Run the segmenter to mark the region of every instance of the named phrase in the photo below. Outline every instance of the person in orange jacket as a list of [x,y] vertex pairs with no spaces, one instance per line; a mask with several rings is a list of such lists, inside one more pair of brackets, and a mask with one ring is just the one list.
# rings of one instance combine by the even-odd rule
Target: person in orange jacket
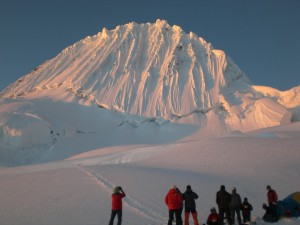
[[207,221],[207,225],[220,225],[220,221],[221,222],[219,214],[217,213],[215,208],[214,207],[209,211],[211,211],[210,215],[208,217]]
[[117,225],[121,225],[122,219],[122,197],[123,199],[126,195],[122,188],[123,187],[118,186],[114,188],[112,196],[112,206],[111,217],[109,223],[109,225],[113,225],[113,222],[116,215],[117,215],[118,219]]
[[169,193],[165,196],[165,202],[168,207],[169,213],[168,225],[172,225],[172,222],[174,218],[174,213],[175,215],[176,221],[176,225],[182,225],[181,210],[183,200],[182,197],[181,193],[179,193],[176,186],[174,184],[171,189],[167,192]]

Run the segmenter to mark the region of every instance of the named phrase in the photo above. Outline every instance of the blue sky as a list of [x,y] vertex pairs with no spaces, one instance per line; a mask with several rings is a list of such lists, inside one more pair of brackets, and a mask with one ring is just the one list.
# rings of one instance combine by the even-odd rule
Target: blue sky
[[179,25],[187,34],[191,31],[202,37],[213,45],[215,49],[222,49],[242,69],[254,84],[274,87],[280,90],[287,90],[300,84],[300,0],[177,0],[50,0],[0,0],[0,91],[20,77],[25,75],[45,61],[54,57],[65,48],[89,35],[94,35],[104,28],[113,29],[118,25],[122,25],[133,21],[138,23],[155,22],[157,18],[164,19],[171,25]]

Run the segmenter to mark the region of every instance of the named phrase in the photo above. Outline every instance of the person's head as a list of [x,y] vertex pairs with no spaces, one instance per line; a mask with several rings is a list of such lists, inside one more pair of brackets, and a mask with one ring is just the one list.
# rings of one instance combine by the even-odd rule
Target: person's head
[[268,184],[266,188],[269,192],[271,190],[271,186],[269,185]]
[[210,209],[211,213],[216,213],[216,209],[217,208],[213,207]]
[[244,199],[244,202],[248,202],[248,200],[246,196]]
[[120,186],[116,186],[113,190],[114,193],[119,193],[120,191]]
[[176,191],[177,187],[176,185],[172,185],[171,189],[175,189]]
[[191,186],[189,185],[187,185],[186,189],[189,190],[191,190]]
[[234,186],[232,189],[232,193],[236,193],[236,188]]
[[225,191],[225,185],[221,185],[220,190]]

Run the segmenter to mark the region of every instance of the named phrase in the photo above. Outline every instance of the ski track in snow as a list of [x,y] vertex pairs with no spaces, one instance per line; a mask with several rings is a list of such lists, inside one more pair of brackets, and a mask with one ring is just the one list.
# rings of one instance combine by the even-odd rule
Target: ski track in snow
[[[77,164],[86,165],[104,165],[123,164],[130,163],[146,159],[156,154],[158,154],[165,148],[162,144],[161,146],[141,147],[136,148],[116,153],[111,154],[104,156],[96,156],[92,157],[90,156],[87,158],[80,158],[81,155],[75,156],[69,159],[69,160],[78,159],[77,157],[79,157],[79,161],[76,161]],[[83,157],[87,154],[82,154]]]
[[[152,209],[144,205],[129,195],[127,193],[126,196],[123,200],[124,204],[124,206],[128,208],[135,213],[142,216],[152,220],[156,223],[155,224],[159,223],[164,224],[164,221],[168,221],[166,220],[168,219],[161,214],[162,213],[156,212]],[[96,184],[108,192],[112,192],[111,191],[116,185],[104,177],[97,173],[80,165],[79,164],[77,168],[87,175],[89,177],[94,180],[95,180]]]

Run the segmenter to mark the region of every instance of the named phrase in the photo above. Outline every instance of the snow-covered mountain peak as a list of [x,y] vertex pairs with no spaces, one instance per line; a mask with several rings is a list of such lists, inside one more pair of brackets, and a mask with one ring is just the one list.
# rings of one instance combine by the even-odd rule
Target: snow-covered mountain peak
[[[252,83],[224,51],[216,49],[202,38],[191,32],[187,34],[177,25],[170,26],[167,21],[158,19],[155,23],[138,24],[133,22],[118,26],[111,30],[104,28],[96,35],[87,37],[68,47],[54,58],[46,62],[2,91],[1,96],[5,98],[40,98],[45,95],[45,90],[51,90],[49,98],[64,102],[76,101],[82,104],[90,104],[129,115],[146,117],[182,123],[209,125],[211,121],[226,130],[249,130],[286,123],[291,116],[283,106],[268,96],[262,95],[259,91],[252,87]],[[261,98],[270,98],[271,100],[261,100]]]

